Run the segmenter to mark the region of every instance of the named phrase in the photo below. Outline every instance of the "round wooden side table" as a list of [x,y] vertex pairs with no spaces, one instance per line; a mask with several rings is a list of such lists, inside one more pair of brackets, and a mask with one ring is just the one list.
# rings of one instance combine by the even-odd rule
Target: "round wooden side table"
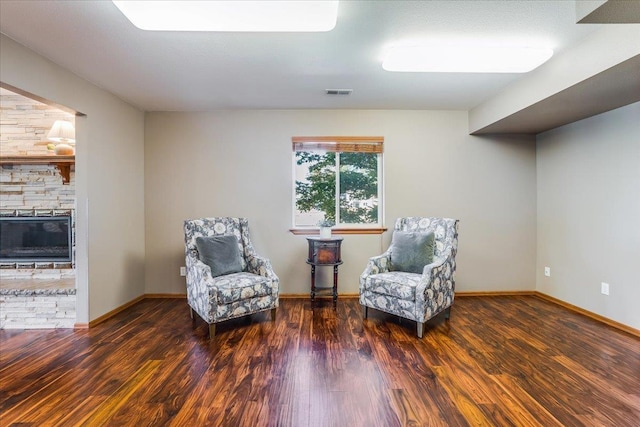
[[[341,244],[344,238],[340,237],[321,238],[318,236],[307,236],[308,244],[308,258],[306,262],[311,265],[311,300],[314,301],[316,295],[320,295],[322,291],[330,290],[332,293],[334,304],[337,300],[338,294],[338,266],[342,264],[341,255]],[[315,282],[315,274],[317,266],[333,266],[333,287],[316,287]]]

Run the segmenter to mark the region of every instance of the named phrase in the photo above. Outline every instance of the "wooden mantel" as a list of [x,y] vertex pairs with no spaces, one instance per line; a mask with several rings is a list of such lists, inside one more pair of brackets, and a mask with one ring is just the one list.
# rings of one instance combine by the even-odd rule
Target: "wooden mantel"
[[10,155],[6,156],[0,156],[0,165],[18,165],[22,164],[41,165],[55,165],[59,171],[62,178],[63,184],[69,184],[70,180],[70,176],[71,166],[75,164],[75,155]]

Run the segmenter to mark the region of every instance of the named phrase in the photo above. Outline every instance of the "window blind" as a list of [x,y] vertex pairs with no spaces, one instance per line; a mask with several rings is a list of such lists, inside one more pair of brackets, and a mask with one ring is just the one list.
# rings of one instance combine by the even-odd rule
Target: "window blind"
[[293,151],[311,151],[316,150],[328,152],[354,152],[379,153],[383,153],[383,147],[384,137],[380,136],[362,137],[347,137],[331,136],[313,137],[299,136],[297,137],[292,137],[292,147]]

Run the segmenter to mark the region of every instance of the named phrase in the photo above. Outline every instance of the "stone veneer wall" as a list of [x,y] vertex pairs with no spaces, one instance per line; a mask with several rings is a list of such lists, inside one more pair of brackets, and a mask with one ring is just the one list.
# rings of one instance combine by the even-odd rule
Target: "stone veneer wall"
[[69,184],[62,184],[62,179],[55,166],[43,165],[3,165],[0,169],[0,202],[3,210],[40,209],[75,210],[76,199],[75,194],[75,172],[71,171]]
[[48,290],[0,290],[0,329],[38,329],[73,328],[76,320],[76,289],[50,289]]
[[0,155],[40,155],[47,154],[46,135],[56,120],[65,120],[75,123],[74,115],[2,88],[0,88]]
[[[69,185],[63,185],[61,176],[55,166],[47,165],[3,165],[0,169],[0,205],[3,210],[33,210],[37,209],[68,210],[75,212],[75,173],[72,167]],[[62,119],[74,122],[74,115],[7,90],[0,87],[0,155],[48,155],[46,145],[37,145],[46,141],[46,135],[55,121]],[[50,279],[75,277],[75,270],[71,268],[0,268],[0,279]],[[75,227],[75,220],[71,224]]]

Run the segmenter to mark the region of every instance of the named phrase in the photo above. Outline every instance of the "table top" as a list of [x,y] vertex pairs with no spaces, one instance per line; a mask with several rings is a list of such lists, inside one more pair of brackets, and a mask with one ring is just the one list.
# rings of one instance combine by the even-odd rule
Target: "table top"
[[329,238],[323,238],[319,236],[306,236],[307,241],[308,240],[319,241],[342,241],[343,239],[343,237],[335,236],[336,237],[333,236]]

